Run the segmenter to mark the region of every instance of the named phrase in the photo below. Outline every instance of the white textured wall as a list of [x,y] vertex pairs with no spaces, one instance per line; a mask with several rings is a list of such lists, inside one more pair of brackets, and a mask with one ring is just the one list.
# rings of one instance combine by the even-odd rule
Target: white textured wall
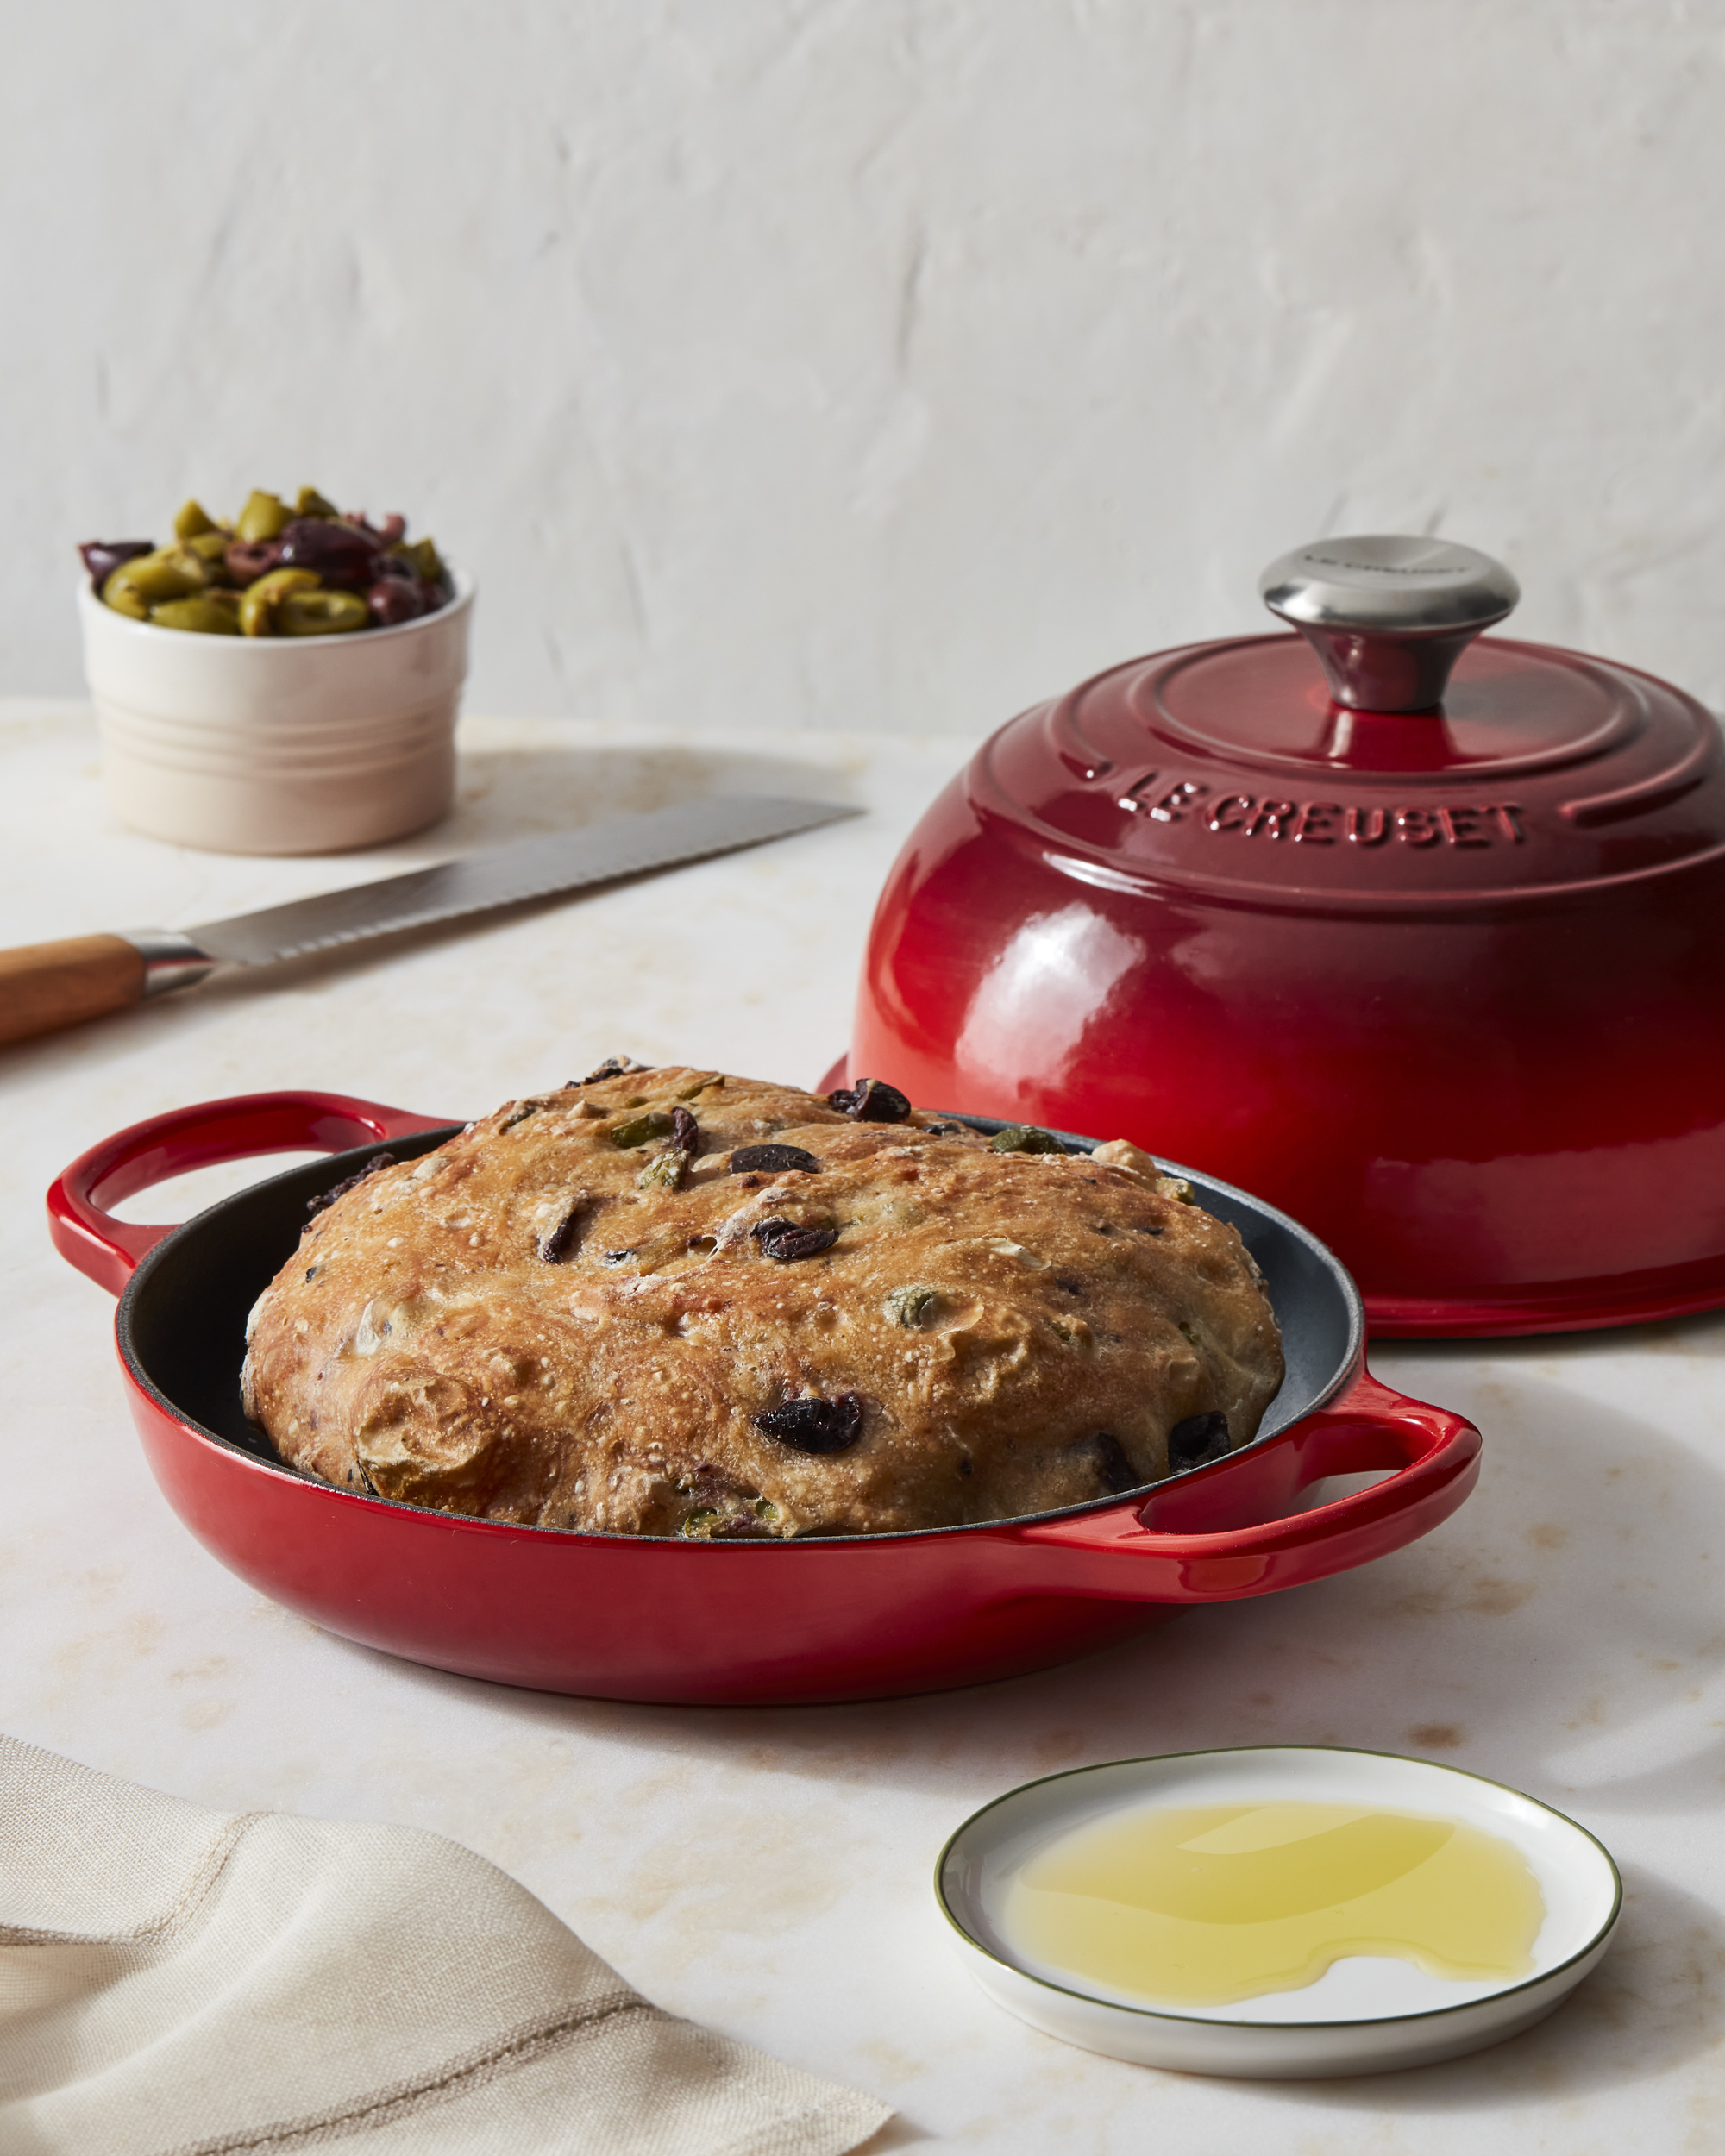
[[1695,0],[365,0],[6,3],[0,85],[4,522],[0,689],[75,690],[71,542],[158,530],[186,491],[232,505],[250,484],[317,483],[351,503],[419,512],[481,580],[474,705],[628,718],[979,729],[1098,665],[1161,643],[1254,625],[1256,571],[1275,552],[1327,529],[1435,529],[1506,555],[1528,593],[1518,627],[1631,659],[1725,702],[1721,462],[1725,446],[1725,8]]

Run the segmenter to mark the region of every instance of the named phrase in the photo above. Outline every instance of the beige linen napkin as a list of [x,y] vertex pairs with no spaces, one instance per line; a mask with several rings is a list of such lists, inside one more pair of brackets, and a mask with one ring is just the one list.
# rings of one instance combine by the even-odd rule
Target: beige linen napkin
[[358,2147],[379,2156],[839,2156],[873,2135],[888,2108],[663,2013],[637,1995],[525,1890],[474,1853],[432,1834],[403,1828],[210,1811],[98,1773],[0,1736],[0,2148],[8,2156],[223,2156]]

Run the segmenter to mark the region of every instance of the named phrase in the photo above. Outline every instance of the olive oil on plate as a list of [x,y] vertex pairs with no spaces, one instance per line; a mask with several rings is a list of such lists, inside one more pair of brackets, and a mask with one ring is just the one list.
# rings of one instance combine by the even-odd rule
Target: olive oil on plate
[[1162,2004],[1213,2007],[1307,1987],[1345,1956],[1398,1957],[1440,1979],[1513,1983],[1534,1972],[1534,1947],[1546,1911],[1539,1884],[1523,1854],[1509,1840],[1460,1821],[1371,1807],[1304,1801],[1185,1808],[1137,1807],[1095,1819],[1044,1846],[1013,1877],[1000,1909],[1000,1929],[1017,1951],[1073,1980]]

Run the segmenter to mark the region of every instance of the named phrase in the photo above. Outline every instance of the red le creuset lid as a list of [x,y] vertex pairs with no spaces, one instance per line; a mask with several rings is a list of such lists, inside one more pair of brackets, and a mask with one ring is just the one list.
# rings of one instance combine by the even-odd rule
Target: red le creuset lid
[[1616,1324],[1725,1303],[1725,759],[1711,715],[1680,691],[1628,667],[1555,648],[1478,635],[1510,612],[1520,593],[1508,570],[1476,550],[1434,540],[1377,536],[1321,541],[1282,558],[1262,580],[1266,605],[1297,630],[1197,644],[1116,667],[1005,726],[924,817],[883,892],[872,931],[850,1064],[939,1106],[1122,1136],[1264,1194],[1328,1240],[1359,1279],[1376,1330],[1411,1334],[1522,1332]]

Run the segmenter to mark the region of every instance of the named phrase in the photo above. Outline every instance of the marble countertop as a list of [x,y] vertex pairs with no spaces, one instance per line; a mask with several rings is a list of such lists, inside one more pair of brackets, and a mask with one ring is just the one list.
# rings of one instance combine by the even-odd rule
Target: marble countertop
[[[1,1055],[5,1503],[0,1510],[0,1722],[16,1735],[208,1805],[393,1821],[442,1831],[509,1869],[655,2000],[899,2107],[875,2149],[937,2145],[1032,2156],[1176,2148],[1183,2156],[1437,2156],[1465,2132],[1487,2150],[1711,2152],[1725,2104],[1725,1316],[1552,1342],[1383,1346],[1372,1363],[1389,1382],[1468,1412],[1487,1436],[1479,1493],[1424,1542],[1360,1571],[1270,1600],[1201,1611],[1090,1660],[991,1688],[855,1708],[706,1710],[596,1702],[498,1689],[394,1661],[323,1633],[261,1600],[197,1547],[155,1491],[131,1430],[112,1354],[108,1299],[52,1254],[41,1194],[64,1163],[110,1130],[197,1097],[317,1086],[463,1117],[621,1050],[814,1081],[843,1048],[869,904],[906,830],[969,746],[960,737],[673,735],[544,722],[468,722],[460,809],[441,830],[372,856],[279,862],[190,854],[121,831],[102,805],[93,727],[78,706],[0,704],[0,943],[138,924],[179,926],[604,813],[757,786],[856,800],[870,813],[842,826],[612,890],[205,989]],[[978,1803],[1039,1772],[1133,1754],[1263,1742],[1321,1742],[1424,1753],[1510,1782],[1571,1813],[1605,1839],[1625,1871],[1628,1912],[1609,1960],[1552,2021],[1474,2059],[1386,2078],[1310,2084],[1232,2084],[1164,2075],[1071,2050],[1003,2016],[971,1987],[933,1910],[929,1872],[945,1835]],[[134,1219],[179,1217],[259,1171],[209,1170],[123,1207]]]

